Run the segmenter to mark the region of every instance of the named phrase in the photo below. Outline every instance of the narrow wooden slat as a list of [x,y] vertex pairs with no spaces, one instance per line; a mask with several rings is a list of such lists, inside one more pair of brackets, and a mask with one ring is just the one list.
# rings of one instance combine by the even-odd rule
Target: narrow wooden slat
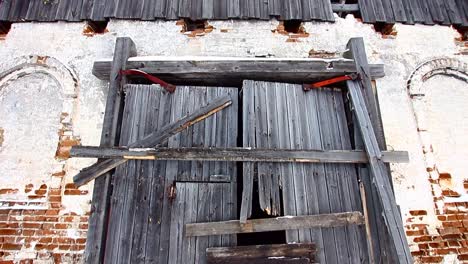
[[[148,236],[146,247],[145,263],[154,263],[160,260],[159,259],[161,234],[161,222],[163,207],[164,192],[167,185],[165,183],[166,177],[166,168],[167,162],[156,161],[154,164],[153,174],[153,178],[151,185],[150,212],[147,233],[147,238]],[[171,95],[164,91],[161,95],[159,106],[159,113],[156,120],[157,124],[156,131],[165,124],[170,123],[170,118],[172,114],[172,104]],[[167,147],[167,143],[162,144]]]
[[400,213],[391,187],[387,169],[384,164],[379,158],[381,155],[379,146],[370,119],[359,83],[355,81],[349,81],[347,82],[351,100],[353,104],[363,139],[369,159],[370,169],[372,172],[381,203],[383,207],[383,216],[386,221],[386,225],[388,230],[397,254],[399,263],[413,263],[411,254],[407,242]]
[[[280,105],[277,110],[279,115],[279,120],[283,120],[284,124],[279,124],[280,129],[279,133],[280,141],[280,148],[294,148],[291,141],[291,132],[293,123],[295,118],[292,113],[291,108],[292,107],[291,98],[288,93],[288,88],[293,88],[288,84],[281,85],[277,84],[280,92],[276,94],[277,100],[280,100]],[[282,168],[281,181],[283,192],[283,199],[284,215],[297,215],[294,184],[294,177],[286,177],[289,175],[294,176],[294,168],[293,164],[286,164]],[[298,230],[286,230],[286,243],[299,243]]]
[[[152,146],[156,146],[168,138],[199,122],[229,106],[232,102],[229,96],[228,97],[220,98],[199,109],[192,114],[184,117],[181,119],[165,126],[159,131],[154,132],[141,140],[131,143],[130,146],[135,147],[141,146],[145,147]],[[104,167],[98,163],[82,170],[82,171],[73,178],[74,182],[78,187],[96,178],[123,163],[121,159],[113,162],[106,161],[106,165],[104,170],[97,170],[98,167]]]
[[235,220],[219,222],[197,223],[185,224],[185,236],[201,236],[242,233],[264,232],[282,230],[286,230],[310,228],[318,228],[316,227],[326,228],[354,224],[360,225],[364,223],[363,215],[359,212],[348,212],[346,213],[327,214],[319,215],[297,216],[288,216],[272,218],[258,219],[247,220],[245,224],[241,224],[239,220]]
[[[255,119],[254,118],[254,89],[243,89],[242,91],[243,105],[244,107],[242,111],[243,115],[242,119],[243,123],[243,147],[250,147],[255,146],[255,135],[253,131]],[[243,224],[251,214],[252,205],[253,185],[254,178],[253,173],[253,163],[244,162],[243,165],[243,178],[242,195],[240,215],[240,220]],[[246,87],[250,81],[244,81],[243,87]]]

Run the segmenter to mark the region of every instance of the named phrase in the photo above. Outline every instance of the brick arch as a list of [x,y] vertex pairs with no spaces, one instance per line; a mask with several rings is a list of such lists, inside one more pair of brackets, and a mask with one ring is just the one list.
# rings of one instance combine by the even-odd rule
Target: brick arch
[[444,75],[452,77],[468,82],[468,63],[463,62],[457,59],[451,58],[437,58],[425,62],[416,67],[417,68],[413,71],[408,79],[407,84],[408,91],[411,97],[420,97],[425,95],[425,90],[423,86],[426,81],[432,77],[438,75]]
[[428,98],[426,97],[427,91],[425,83],[433,77],[439,75],[454,78],[468,83],[468,64],[459,60],[452,58],[437,58],[425,62],[419,65],[412,73],[407,82],[407,87],[409,96],[415,119],[421,145],[428,178],[431,188],[434,204],[437,227],[429,226],[426,221],[427,212],[415,210],[410,212],[411,217],[407,221],[407,234],[417,247],[411,252],[422,263],[441,263],[445,256],[452,255],[460,260],[464,260],[468,259],[468,249],[466,252],[458,249],[460,247],[468,246],[468,239],[463,238],[466,231],[463,225],[464,219],[458,219],[466,215],[460,210],[465,210],[467,202],[462,201],[448,200],[447,197],[455,197],[460,194],[448,188],[446,182],[451,180],[451,175],[446,172],[438,171],[438,163],[434,153],[430,131],[425,108]]
[[[73,124],[78,114],[78,105],[79,87],[78,78],[74,70],[62,63],[57,59],[53,57],[34,55],[20,57],[15,59],[12,65],[7,65],[7,70],[0,73],[0,95],[7,93],[10,89],[9,85],[15,81],[25,77],[40,74],[47,76],[58,88],[60,92],[61,103],[59,103],[60,119],[57,120],[59,127],[57,142],[57,147],[55,155],[57,164],[57,168],[50,177],[50,179],[44,179],[46,183],[50,181],[60,182],[60,185],[64,185],[64,177],[67,166],[67,157],[61,156],[64,147],[68,147],[79,142],[79,138],[73,134]],[[50,186],[44,185],[34,187],[40,188],[36,192],[46,194]],[[29,183],[24,189],[34,188]],[[13,204],[12,206],[17,208],[18,206]],[[23,207],[26,209],[27,205]]]

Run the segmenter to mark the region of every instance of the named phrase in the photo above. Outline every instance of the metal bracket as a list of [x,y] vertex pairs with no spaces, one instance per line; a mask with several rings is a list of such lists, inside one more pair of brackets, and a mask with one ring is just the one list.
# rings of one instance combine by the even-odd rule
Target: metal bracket
[[311,84],[303,84],[303,90],[305,91],[309,91],[309,90],[318,88],[326,86],[332,84],[349,80],[354,80],[359,79],[359,75],[356,73],[352,73],[350,74],[341,76],[325,80]]
[[168,83],[160,79],[141,70],[131,69],[127,70],[121,70],[120,73],[122,75],[132,75],[141,76],[154,83],[157,84],[161,85],[162,87],[170,93],[172,93],[175,91],[176,87],[177,86]]

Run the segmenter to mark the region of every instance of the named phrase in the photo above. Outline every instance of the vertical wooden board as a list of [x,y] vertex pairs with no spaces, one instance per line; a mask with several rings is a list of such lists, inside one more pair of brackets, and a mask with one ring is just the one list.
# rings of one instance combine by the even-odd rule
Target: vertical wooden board
[[[267,99],[266,107],[267,129],[267,144],[264,148],[275,149],[279,149],[278,134],[278,118],[276,102],[276,94],[275,83],[270,83],[266,89],[266,93],[265,95]],[[280,183],[280,177],[279,168],[280,168],[278,163],[267,163],[269,175],[271,179],[271,211],[270,215],[280,215],[281,213]]]
[[[131,260],[131,255],[133,243],[133,232],[135,227],[140,228],[142,227],[141,219],[136,219],[135,222],[136,213],[141,206],[138,202],[138,196],[142,191],[140,187],[143,180],[146,176],[144,173],[144,166],[141,164],[146,161],[135,161],[130,164],[126,177],[128,177],[127,188],[125,194],[125,202],[123,206],[122,223],[119,230],[121,234],[121,238],[117,255],[117,258],[120,263],[129,263]],[[146,124],[146,116],[148,112],[148,100],[149,100],[147,87],[141,86],[137,86],[139,94],[138,97],[138,110],[134,110],[135,114],[134,118],[137,120],[136,125],[130,136],[130,142],[134,142],[145,137],[144,132]]]
[[376,22],[376,19],[375,14],[372,7],[370,6],[369,1],[370,0],[358,0],[359,7],[360,13],[362,17],[364,22],[368,23],[372,23]]
[[[254,93],[253,89],[247,88],[252,85],[252,81],[243,81],[243,88],[241,92],[243,104],[242,115],[242,120],[243,136],[242,141],[243,147],[251,147],[255,146],[255,135],[253,130],[254,126],[254,113],[255,109],[254,102]],[[254,174],[253,167],[254,163],[247,162],[243,162],[243,178],[242,195],[240,217],[241,222],[245,221],[251,215],[252,203]]]
[[[183,220],[184,224],[187,223],[192,223],[196,222],[197,218],[198,201],[199,183],[186,183],[187,187],[186,186],[185,214]],[[178,232],[182,234],[182,247],[180,248],[182,259],[181,257],[180,263],[194,263],[195,256],[196,250],[196,237],[185,237],[184,234],[183,228]]]
[[[334,149],[335,142],[334,142],[336,135],[332,126],[334,113],[331,111],[330,102],[331,91],[328,89],[321,89],[319,96],[319,119],[321,131],[322,148],[326,150],[330,149]],[[339,212],[343,212],[342,204],[344,196],[342,197],[339,171],[335,164],[325,164],[326,173],[330,207],[331,213]],[[332,228],[335,235],[335,245],[338,263],[341,263],[350,257],[347,248],[347,238],[343,228]]]
[[[147,241],[148,225],[150,221],[150,209],[151,189],[154,179],[153,170],[155,169],[153,161],[141,161],[141,174],[138,179],[138,185],[136,203],[135,216],[133,232],[133,240],[132,245],[131,260],[140,263],[144,263],[146,258],[146,245]],[[157,129],[158,125],[157,123],[159,114],[159,108],[161,92],[162,88],[153,86],[152,86],[142,88],[147,90],[146,96],[149,98],[148,102],[146,118],[142,121],[146,124],[143,134],[144,137]]]
[[[255,120],[255,126],[256,148],[266,147],[267,143],[267,123],[266,110],[267,112],[266,103],[266,89],[263,82],[254,82],[252,87],[249,88],[254,90]],[[271,182],[271,178],[268,174],[268,164],[264,163],[255,163],[254,168],[256,167],[258,183],[259,200],[261,209],[268,213],[271,212],[271,199],[270,194]]]
[[[192,141],[192,147],[204,147],[205,143],[204,138],[205,122],[199,122],[193,126]],[[203,162],[199,161],[192,161],[190,170],[191,170],[190,178],[193,179],[202,179],[200,180],[206,179],[203,175]],[[197,90],[196,96],[194,98],[194,104],[195,108],[198,108],[198,105],[206,105],[207,101],[207,87],[202,88]]]
[[171,218],[169,227],[170,229],[168,240],[169,243],[168,258],[167,262],[162,263],[181,263],[182,245],[184,237],[183,234],[185,209],[186,201],[186,193],[188,188],[191,188],[185,183],[176,183],[175,186],[176,192],[176,196],[174,200],[171,204]]
[[[323,164],[305,164],[307,178],[306,187],[308,202],[308,215],[314,215],[323,213],[324,211],[329,212],[328,193],[328,189],[323,187],[326,186],[325,172]],[[320,128],[318,118],[317,93],[319,91],[313,90],[306,93],[305,99],[305,109],[304,114],[307,118],[305,123],[308,125],[304,130],[308,132],[305,138],[305,148],[310,149],[321,149],[321,144],[320,133]],[[327,232],[333,236],[331,229],[322,231],[321,227],[316,229],[311,229],[311,238],[320,250],[318,252],[318,259],[319,263],[326,263],[327,259],[332,260],[335,258],[325,257],[331,253],[328,252],[335,252],[324,245],[327,243],[333,244],[335,242],[328,238],[326,242],[323,242]],[[334,255],[336,259],[336,253]]]
[[[113,193],[111,199],[110,208],[111,208],[109,216],[107,237],[106,241],[111,242],[106,244],[105,253],[105,258],[106,263],[116,263],[116,258],[118,253],[120,237],[120,229],[123,211],[123,207],[125,203],[125,196],[128,180],[127,172],[131,166],[131,163],[127,163],[116,168],[113,184],[114,184]],[[124,110],[123,123],[122,127],[124,132],[121,135],[120,144],[128,144],[131,139],[131,135],[136,126],[135,109],[137,109],[138,101],[138,89],[135,87],[128,87],[126,93],[126,106]]]
[[[288,90],[281,84],[276,84],[277,89],[276,94],[279,132],[279,140],[280,148],[289,149],[293,147],[289,138],[290,124],[289,120],[290,120],[292,114],[289,110],[290,103],[287,102],[288,94]],[[296,215],[297,210],[296,209],[295,195],[293,171],[293,165],[289,163],[287,164],[281,164],[281,182],[283,193],[283,206],[285,215]],[[299,242],[298,231],[296,230],[286,230],[286,241],[289,243]]]
[[[175,182],[178,168],[178,164],[177,161],[167,161],[166,166],[166,170],[164,190],[163,205],[161,221],[161,228],[159,254],[159,263],[165,263],[168,261],[169,253],[169,243],[171,219],[171,206],[173,202],[173,197],[170,197],[171,193],[175,186]],[[179,119],[182,115],[183,93],[185,89],[177,89],[175,93],[171,97],[172,102],[171,105],[172,107],[170,123],[174,122]],[[168,139],[168,147],[173,147],[179,145],[179,140],[180,134],[175,135]]]
[[240,0],[229,0],[228,3],[228,18],[239,18],[240,16]]
[[455,0],[448,0],[443,2],[445,7],[446,13],[452,24],[457,25],[462,24],[462,19],[460,15],[460,9],[458,9],[456,4]]
[[[360,194],[358,178],[355,165],[342,164],[338,166],[343,167],[344,175],[344,189],[349,203],[346,204],[346,211],[362,211],[362,204]],[[337,117],[337,125],[339,130],[341,145],[341,149],[348,150],[352,150],[348,126],[348,122],[345,113],[345,108],[343,100],[343,95],[341,91],[334,91],[335,112]],[[349,226],[347,231],[351,241],[359,241],[362,243],[350,243],[350,252],[354,257],[355,261],[369,262],[365,230],[362,226]]]
[[[197,202],[197,222],[201,223],[210,221],[209,214],[209,208],[210,210],[209,202],[205,201],[209,201],[210,193],[208,183],[199,183],[199,188]],[[206,263],[206,258],[205,249],[208,248],[209,237],[206,236],[202,237],[196,237],[196,250],[194,259],[196,263]]]
[[[160,245],[161,222],[163,207],[165,182],[166,162],[160,161],[154,161],[153,174],[151,185],[151,193],[149,218],[147,232],[146,256],[145,263],[153,263],[158,261]],[[158,128],[170,122],[172,104],[171,95],[162,89],[159,106],[159,113],[155,120]],[[163,146],[167,146],[166,142]]]
[[[291,95],[287,97],[289,120],[289,135],[291,143],[291,147],[294,149],[303,149],[303,136],[301,128],[301,123],[304,122],[305,117],[299,111],[300,106],[304,104],[302,95],[304,92],[301,86],[297,85],[288,85],[288,93]],[[296,208],[296,215],[306,215],[308,210],[307,195],[305,189],[304,172],[304,168],[303,164],[293,164],[293,174],[288,177],[294,177],[294,188]],[[310,242],[310,230],[298,230],[299,242]]]
[[[207,201],[209,204],[209,221],[212,222],[220,221],[222,217],[222,184],[212,183],[213,184],[209,184],[209,189],[210,199],[211,200]],[[220,235],[217,235],[213,236],[209,236],[208,246],[213,247],[220,246],[222,242],[222,236]]]
[[201,0],[203,4],[202,5],[202,17],[205,19],[210,19],[214,18],[214,14],[213,1],[215,0]]

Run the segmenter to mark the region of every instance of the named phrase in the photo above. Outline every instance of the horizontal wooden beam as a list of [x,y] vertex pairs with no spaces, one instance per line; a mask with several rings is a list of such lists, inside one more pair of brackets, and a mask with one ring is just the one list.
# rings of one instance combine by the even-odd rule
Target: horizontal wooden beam
[[[213,58],[207,57],[182,57],[178,58],[170,57],[133,57],[128,60],[127,65],[127,69],[137,69],[156,76],[167,82],[177,84],[183,84],[187,83],[196,84],[210,84],[234,86],[240,86],[243,79],[271,81],[278,81],[296,83],[307,83],[343,75],[356,72],[356,67],[353,60],[345,59],[324,59],[302,58],[293,59],[259,58],[243,58],[217,57]],[[97,77],[104,80],[108,80],[111,66],[111,59],[102,59],[94,62],[93,70],[93,74]],[[371,77],[375,79],[385,76],[383,64],[370,65],[371,71]]]
[[360,212],[346,212],[344,213],[339,213],[315,215],[297,216],[288,216],[272,218],[258,219],[252,219],[242,223],[238,220],[234,220],[218,222],[197,223],[185,224],[185,236],[204,236],[230,234],[244,233],[263,232],[283,230],[319,228],[326,228],[343,226],[353,224],[360,225],[364,223],[364,218]]
[[315,244],[309,243],[299,243],[295,244],[282,244],[260,245],[241,246],[231,247],[225,247],[207,248],[206,250],[207,264],[221,264],[248,263],[252,264],[263,263],[267,263],[271,264],[275,260],[283,260],[276,263],[315,263],[316,248]]
[[[100,158],[128,159],[151,160],[211,161],[251,162],[284,162],[307,163],[367,163],[368,159],[365,151],[331,150],[302,150],[280,149],[263,149],[241,148],[131,148],[119,147],[109,148],[86,146],[75,146],[70,149],[69,157]],[[381,158],[384,162],[393,163],[405,163],[409,162],[408,153],[404,151],[384,151]]]
[[[157,146],[165,141],[172,136],[201,121],[229,106],[232,104],[232,99],[230,95],[220,97],[198,109],[192,113],[184,117],[179,120],[169,124],[139,140],[131,144],[130,147],[152,147]],[[77,175],[73,177],[74,184],[78,187],[83,185],[118,166],[126,162],[128,159],[115,159],[111,160],[105,160],[94,164],[80,171]]]
[[360,11],[359,6],[359,4],[343,4],[335,3],[337,4],[332,4],[332,8],[333,12],[346,12],[344,13],[355,12]]

